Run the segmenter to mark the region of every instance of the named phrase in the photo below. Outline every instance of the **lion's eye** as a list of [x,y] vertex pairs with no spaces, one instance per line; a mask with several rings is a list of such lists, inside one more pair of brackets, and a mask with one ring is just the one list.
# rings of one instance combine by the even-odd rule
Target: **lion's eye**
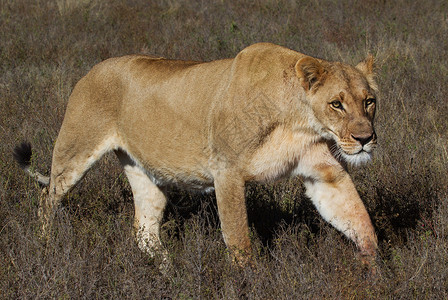
[[376,99],[372,98],[368,98],[370,99],[367,99],[365,103],[366,107],[376,103]]
[[343,109],[343,105],[342,104],[339,100],[334,100],[336,101],[332,101],[330,104],[333,108],[338,109]]

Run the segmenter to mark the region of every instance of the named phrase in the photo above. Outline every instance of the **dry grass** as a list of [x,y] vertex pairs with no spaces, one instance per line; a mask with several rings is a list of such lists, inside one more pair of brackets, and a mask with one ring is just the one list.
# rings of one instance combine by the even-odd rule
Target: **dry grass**
[[[0,0],[0,298],[113,298],[190,299],[194,298],[245,299],[363,299],[367,298],[420,299],[448,299],[448,178],[447,174],[448,114],[448,29],[447,2],[442,0],[354,1],[191,1],[177,0],[139,1]],[[253,269],[235,270],[228,262],[217,219],[215,200],[211,197],[173,191],[163,230],[163,240],[173,259],[173,269],[162,275],[152,260],[138,250],[132,235],[133,206],[130,189],[114,157],[108,156],[89,173],[80,185],[65,198],[51,239],[45,242],[39,238],[37,211],[39,188],[13,164],[11,152],[14,145],[23,140],[30,140],[34,147],[33,164],[48,173],[53,144],[62,121],[67,98],[74,85],[95,63],[112,56],[140,52],[157,54],[172,58],[207,60],[233,56],[244,47],[258,41],[274,42],[314,56],[355,63],[371,52],[377,57],[378,81],[382,92],[376,126],[381,148],[371,166],[350,171],[372,217],[380,239],[381,259],[381,275],[375,280],[366,276],[354,257],[355,247],[321,219],[305,197],[299,179],[268,186],[250,185],[247,191],[249,214],[257,258]]]

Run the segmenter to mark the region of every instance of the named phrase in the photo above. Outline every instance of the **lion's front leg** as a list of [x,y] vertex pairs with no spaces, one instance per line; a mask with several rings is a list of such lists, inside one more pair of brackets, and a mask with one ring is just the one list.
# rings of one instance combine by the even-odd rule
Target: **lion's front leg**
[[357,192],[348,174],[344,174],[341,178],[334,182],[328,182],[317,180],[307,180],[305,184],[307,191],[307,195],[309,196],[323,218],[330,223],[337,229],[341,231],[357,245],[363,255],[374,257],[376,256],[377,240],[371,221],[366,209]]
[[351,179],[347,172],[335,161],[332,162],[328,155],[324,154],[326,158],[325,163],[310,165],[305,166],[310,176],[307,176],[305,180],[306,194],[312,201],[323,218],[344,234],[356,244],[360,251],[362,261],[368,263],[376,257],[377,245],[377,240],[372,223],[365,207],[359,196]]
[[244,265],[250,260],[251,250],[245,198],[245,182],[238,174],[230,172],[223,171],[216,177],[214,182],[220,221],[224,240],[231,253],[232,258],[240,265]]
[[298,167],[296,173],[302,175],[305,180],[306,193],[313,203],[323,218],[344,234],[356,244],[360,251],[362,261],[368,264],[376,257],[377,251],[377,239],[370,218],[364,205],[349,175],[343,167],[334,157],[325,143],[318,143],[313,146],[302,156]]

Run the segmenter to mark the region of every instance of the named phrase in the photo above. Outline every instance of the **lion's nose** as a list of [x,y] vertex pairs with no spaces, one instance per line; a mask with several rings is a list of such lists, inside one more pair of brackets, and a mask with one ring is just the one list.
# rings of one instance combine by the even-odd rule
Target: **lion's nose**
[[370,142],[374,137],[375,133],[373,132],[374,133],[365,134],[353,135],[352,133],[352,138],[356,140],[363,146]]

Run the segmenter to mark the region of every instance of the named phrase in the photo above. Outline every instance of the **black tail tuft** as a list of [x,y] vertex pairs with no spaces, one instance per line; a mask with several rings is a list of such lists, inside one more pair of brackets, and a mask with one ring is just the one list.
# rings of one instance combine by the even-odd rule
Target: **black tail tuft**
[[24,169],[30,166],[31,164],[31,159],[32,153],[31,144],[28,142],[24,142],[14,148],[13,155],[14,159],[19,163],[20,167]]

